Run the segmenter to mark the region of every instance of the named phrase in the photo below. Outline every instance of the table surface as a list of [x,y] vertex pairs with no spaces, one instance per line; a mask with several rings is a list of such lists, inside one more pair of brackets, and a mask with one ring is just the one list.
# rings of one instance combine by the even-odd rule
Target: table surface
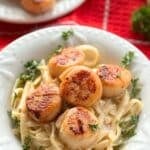
[[114,33],[124,38],[135,45],[137,47],[149,58],[150,58],[150,42],[145,40],[142,36],[133,33],[131,25],[131,17],[134,11],[145,4],[146,4],[146,0],[86,0],[86,2],[81,6],[80,7],[69,14],[53,21],[49,21],[44,23],[39,24],[27,25],[23,25],[12,24],[1,22],[0,23],[0,50],[12,41],[21,36],[32,31],[54,25],[59,24],[79,24],[88,26],[92,26],[98,28]]

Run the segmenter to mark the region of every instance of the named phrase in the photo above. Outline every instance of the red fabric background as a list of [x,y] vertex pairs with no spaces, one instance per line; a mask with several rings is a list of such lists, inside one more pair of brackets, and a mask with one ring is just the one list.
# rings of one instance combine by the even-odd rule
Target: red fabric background
[[[107,30],[127,39],[127,40],[131,42],[147,55],[148,58],[150,58],[150,43],[149,41],[145,41],[142,37],[132,32],[131,23],[131,16],[134,11],[138,8],[146,3],[146,0],[87,0],[84,4],[77,9],[75,10],[71,13],[63,17],[57,19],[53,21],[46,22],[46,23],[30,25],[22,25],[10,24],[2,22],[0,22],[0,49],[1,49],[9,43],[18,37],[24,34],[35,30],[41,28],[55,24],[63,23],[66,24],[70,22],[74,22],[83,25],[91,26]],[[106,10],[108,13],[106,18],[105,16]]]

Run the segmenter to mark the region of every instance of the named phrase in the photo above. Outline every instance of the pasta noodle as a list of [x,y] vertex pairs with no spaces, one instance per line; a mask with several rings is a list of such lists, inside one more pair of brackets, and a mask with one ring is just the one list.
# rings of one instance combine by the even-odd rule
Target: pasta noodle
[[20,101],[17,107],[18,111],[21,112],[25,111],[26,110],[25,101],[30,90],[31,92],[32,88],[31,90],[32,83],[31,82],[27,82],[24,88]]
[[41,62],[41,66],[40,64],[39,68],[41,72],[42,82],[49,83],[52,81],[51,76],[50,78],[48,67],[47,68],[45,60],[42,60]]
[[[28,115],[25,102],[28,95],[42,83],[54,83],[59,84],[58,80],[64,80],[65,76],[69,71],[65,72],[60,75],[59,79],[53,79],[50,75],[48,66],[45,60],[41,60],[40,64],[38,67],[41,73],[34,81],[27,81],[24,87],[16,87],[20,79],[17,79],[12,92],[11,99],[11,103],[12,117],[17,117],[20,122],[20,127],[13,130],[16,135],[20,134],[21,142],[23,146],[25,143],[25,137],[30,136],[32,140],[30,147],[30,149],[37,150],[42,147],[45,150],[70,150],[59,138],[55,119],[53,122],[45,123],[40,123],[33,120]],[[121,132],[121,128],[118,123],[123,120],[127,120],[133,115],[139,115],[142,109],[142,102],[137,99],[130,99],[128,90],[126,90],[124,94],[119,101],[112,98],[103,99],[99,100],[96,104],[88,109],[94,114],[95,114],[98,119],[100,126],[99,137],[94,145],[88,148],[88,150],[113,150],[115,145],[119,145],[120,141]],[[87,62],[91,60],[86,59],[86,62],[83,63],[91,67],[96,65],[98,61],[98,57],[97,52],[93,52],[94,56],[97,59],[89,63]],[[77,46],[80,50],[84,49],[83,51],[88,55],[90,48],[90,53],[93,49],[92,46]],[[70,105],[69,107],[64,109],[69,109]]]

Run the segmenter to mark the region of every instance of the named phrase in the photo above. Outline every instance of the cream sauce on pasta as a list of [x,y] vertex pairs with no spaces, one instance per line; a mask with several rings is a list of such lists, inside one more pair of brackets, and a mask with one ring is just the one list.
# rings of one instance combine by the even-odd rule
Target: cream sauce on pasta
[[[38,150],[41,146],[45,150],[70,150],[59,138],[55,120],[44,124],[33,121],[28,115],[25,103],[26,98],[32,90],[37,88],[42,82],[47,83],[54,83],[59,84],[58,79],[54,79],[49,75],[48,66],[45,60],[41,60],[39,67],[38,67],[41,73],[42,74],[33,81],[34,82],[30,81],[26,82],[24,88],[17,88],[18,79],[17,79],[12,92],[11,104],[12,116],[17,117],[20,121],[20,127],[13,130],[15,135],[20,135],[20,138],[22,145],[25,143],[25,137],[30,136],[32,140],[31,150],[32,149]],[[101,99],[88,110],[95,114],[98,119],[100,125],[99,136],[95,144],[88,148],[88,150],[112,150],[115,145],[120,142],[121,131],[121,127],[119,125],[119,120],[125,120],[131,117],[131,115],[139,115],[141,111],[142,107],[142,102],[137,99],[132,99],[130,98],[128,90],[126,90],[122,98],[118,101],[111,98],[107,99]],[[89,46],[79,46],[81,50],[84,48],[84,52],[88,51],[85,55],[93,55],[93,61],[88,63],[86,58],[86,64],[92,66],[92,69],[95,69],[95,67],[99,61],[98,60],[94,61],[94,56],[97,60],[99,57],[94,47],[94,53],[92,53],[92,46],[88,47]],[[65,105],[64,110],[69,109]],[[17,92],[17,97],[14,96]],[[88,61],[92,61],[92,60],[88,60]]]

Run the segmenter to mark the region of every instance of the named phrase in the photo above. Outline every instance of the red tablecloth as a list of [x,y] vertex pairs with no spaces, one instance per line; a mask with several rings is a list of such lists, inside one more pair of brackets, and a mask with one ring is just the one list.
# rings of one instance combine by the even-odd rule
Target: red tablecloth
[[1,49],[9,43],[18,37],[24,34],[43,27],[49,26],[56,23],[57,24],[62,23],[67,24],[65,23],[75,22],[82,25],[92,26],[95,27],[109,31],[119,35],[125,38],[139,48],[144,53],[150,58],[150,42],[146,41],[140,36],[132,32],[131,25],[131,16],[133,12],[134,11],[138,8],[146,3],[146,0],[87,0],[83,5],[71,13],[63,17],[53,21],[46,22],[46,23],[30,25],[17,25],[0,22],[0,49]]

